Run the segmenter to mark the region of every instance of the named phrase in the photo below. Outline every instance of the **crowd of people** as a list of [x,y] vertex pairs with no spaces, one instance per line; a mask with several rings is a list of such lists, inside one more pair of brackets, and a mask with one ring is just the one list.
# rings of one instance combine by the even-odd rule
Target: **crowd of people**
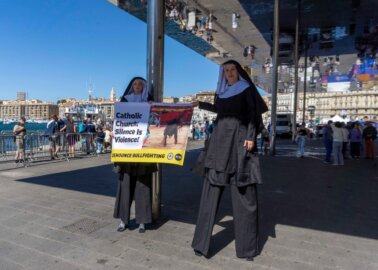
[[[328,121],[327,125],[323,129],[323,139],[326,153],[324,162],[328,164],[339,165],[344,165],[344,159],[355,159],[357,160],[361,158],[363,153],[365,159],[375,159],[375,141],[377,138],[377,129],[368,121],[364,127],[357,122],[353,122],[346,125],[345,123]],[[331,156],[333,152],[333,162],[331,162]]]
[[68,153],[68,157],[73,158],[75,157],[75,147],[78,142],[82,146],[79,150],[84,151],[88,154],[93,153],[101,154],[106,152],[111,149],[112,135],[112,130],[110,126],[104,126],[101,120],[99,120],[94,124],[91,118],[84,119],[81,123],[75,123],[72,117],[67,114],[65,118],[61,118],[56,115],[52,115],[50,120],[47,124],[45,133],[48,137],[49,143],[49,150],[51,159],[59,158],[59,154],[62,150]]
[[[367,122],[364,126],[357,122],[351,122],[347,124],[340,122],[334,122],[331,120],[323,127],[322,134],[325,151],[325,158],[324,162],[328,164],[339,165],[344,165],[344,159],[350,159],[359,160],[362,156],[366,159],[375,159],[375,141],[377,138],[377,129],[373,126],[371,122]],[[310,132],[303,124],[297,128],[295,140],[297,144],[297,156],[303,158],[304,156],[306,140],[310,137]]]
[[204,123],[200,122],[196,122],[191,125],[191,135],[192,135],[191,139],[194,140],[202,140],[200,139],[208,140],[210,135],[215,127],[215,120],[214,118],[210,124],[210,121],[207,119],[205,119]]

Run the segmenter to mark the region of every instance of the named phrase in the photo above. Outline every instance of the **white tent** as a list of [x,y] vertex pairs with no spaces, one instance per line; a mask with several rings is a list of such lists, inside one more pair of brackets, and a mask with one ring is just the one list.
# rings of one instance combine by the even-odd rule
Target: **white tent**
[[350,121],[350,119],[348,118],[343,118],[338,115],[336,115],[329,120],[332,120],[334,122],[342,122],[346,123]]

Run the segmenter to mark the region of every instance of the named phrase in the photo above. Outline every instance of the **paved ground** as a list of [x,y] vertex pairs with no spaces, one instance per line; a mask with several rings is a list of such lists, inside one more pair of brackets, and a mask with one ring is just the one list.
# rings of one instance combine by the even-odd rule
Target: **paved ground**
[[322,163],[321,149],[318,142],[310,142],[308,156],[303,159],[295,158],[295,146],[281,140],[278,144],[278,157],[260,156],[265,184],[259,187],[260,223],[262,253],[252,262],[237,259],[234,252],[232,213],[229,192],[225,192],[215,228],[210,259],[196,257],[190,248],[199,201],[202,179],[190,173],[189,169],[198,155],[198,142],[190,144],[185,167],[164,166],[162,208],[163,216],[159,223],[142,235],[132,229],[119,234],[115,230],[119,222],[112,218],[116,181],[109,162],[109,156],[94,157],[67,162],[36,164],[28,168],[0,169],[0,270],[23,269],[147,269],[322,269],[378,269],[378,168],[373,162],[365,160],[354,161],[348,160],[345,166],[331,166]]

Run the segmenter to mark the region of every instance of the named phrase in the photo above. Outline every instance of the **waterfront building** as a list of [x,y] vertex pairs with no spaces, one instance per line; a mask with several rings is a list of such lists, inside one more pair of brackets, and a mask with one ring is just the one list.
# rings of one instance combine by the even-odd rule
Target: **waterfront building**
[[114,104],[115,102],[111,100],[107,100],[109,101],[103,101],[96,103],[95,104],[96,107],[100,109],[103,113],[105,117],[106,120],[112,120],[114,117]]
[[23,116],[25,111],[23,106],[21,104],[11,103],[4,103],[0,105],[0,119],[14,119],[14,120],[18,119],[22,116]]
[[179,98],[179,103],[191,103],[195,100],[196,96],[195,94],[193,95],[186,95]]
[[166,103],[177,103],[179,102],[179,98],[175,97],[163,97],[163,102]]
[[42,103],[37,103],[25,104],[25,112],[24,114],[27,119],[35,119],[46,120],[50,119],[51,115],[57,114],[59,113],[59,109],[58,105],[50,103],[44,102],[40,102]]
[[59,114],[59,109],[58,105],[46,102],[36,101],[24,101],[22,102],[15,101],[11,102],[5,102],[0,105],[0,119],[11,119],[16,120],[23,116],[24,116],[28,119],[48,120],[52,114]]
[[213,105],[214,101],[215,91],[201,91],[196,94],[196,98],[198,101],[212,103]]

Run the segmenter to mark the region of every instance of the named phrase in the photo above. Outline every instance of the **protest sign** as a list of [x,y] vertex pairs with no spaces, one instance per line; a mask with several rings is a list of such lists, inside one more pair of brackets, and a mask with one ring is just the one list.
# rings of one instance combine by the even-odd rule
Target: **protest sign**
[[111,158],[112,162],[125,162],[166,163],[179,165],[183,165],[184,161],[188,135],[193,111],[191,104],[140,103],[119,102],[115,104],[115,114],[113,128],[113,141]]

